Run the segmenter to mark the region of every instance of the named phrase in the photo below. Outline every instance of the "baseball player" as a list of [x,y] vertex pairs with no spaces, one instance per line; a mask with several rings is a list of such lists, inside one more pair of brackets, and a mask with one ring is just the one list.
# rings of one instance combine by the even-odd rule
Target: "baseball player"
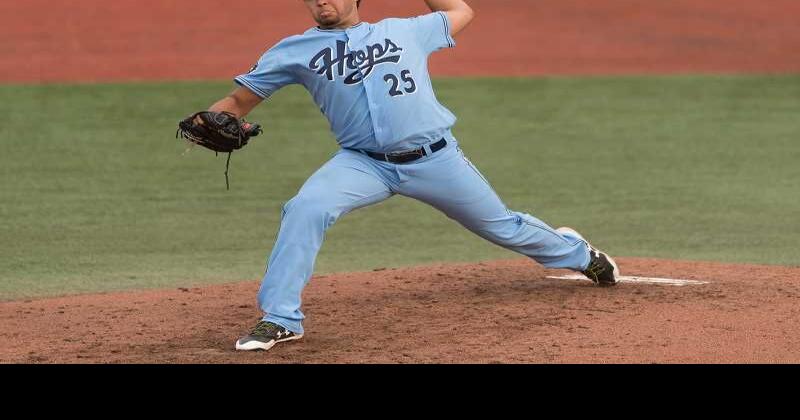
[[211,106],[209,110],[241,118],[283,86],[302,83],[327,119],[341,149],[306,181],[297,194],[283,206],[278,235],[257,297],[264,315],[251,332],[234,343],[237,350],[268,350],[277,343],[301,338],[304,334],[300,295],[310,278],[327,229],[348,212],[386,200],[396,194],[410,197],[431,205],[481,237],[529,257],[546,267],[571,269],[582,273],[599,285],[616,285],[619,271],[613,258],[589,244],[578,232],[568,228],[554,229],[531,215],[508,209],[476,167],[469,161],[450,130],[457,118],[435,98],[427,66],[428,56],[435,51],[456,46],[453,37],[465,28],[475,14],[463,0],[424,0],[432,13],[408,19],[389,18],[376,23],[361,22],[358,12],[361,0],[303,0],[317,24],[302,34],[285,38],[268,50],[250,71],[235,78],[238,87],[228,96]]

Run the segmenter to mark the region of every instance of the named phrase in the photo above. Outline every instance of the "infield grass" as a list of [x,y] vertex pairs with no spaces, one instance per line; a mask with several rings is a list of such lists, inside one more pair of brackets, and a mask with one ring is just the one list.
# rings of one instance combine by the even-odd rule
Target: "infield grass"
[[[336,149],[326,122],[305,91],[296,87],[282,90],[249,117],[265,126],[267,132],[231,158],[231,191],[224,190],[224,157],[197,148],[184,155],[185,144],[173,138],[176,122],[188,112],[206,107],[233,88],[227,81],[104,85],[0,86],[0,300],[50,295],[156,287],[171,287],[259,279],[275,237],[281,206]],[[531,213],[554,226],[570,225],[614,255],[800,265],[800,76],[675,76],[506,79],[448,79],[435,81],[440,101],[460,118],[454,130],[466,154],[479,167],[511,209]],[[478,238],[428,206],[400,196],[345,216],[329,231],[316,267],[318,273],[413,265],[441,261],[475,261],[518,256]]]

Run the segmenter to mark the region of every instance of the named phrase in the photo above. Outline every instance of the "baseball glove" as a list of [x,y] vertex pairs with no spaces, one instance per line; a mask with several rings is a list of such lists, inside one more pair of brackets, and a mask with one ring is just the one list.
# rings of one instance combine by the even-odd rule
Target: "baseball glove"
[[228,174],[231,153],[245,146],[251,137],[261,134],[263,130],[259,124],[251,124],[229,112],[222,112],[202,111],[193,114],[179,122],[176,137],[186,139],[191,143],[199,145],[218,153],[228,153],[225,172],[226,188],[229,189]]
[[234,114],[227,112],[200,111],[179,122],[176,138],[181,137],[192,143],[202,146],[216,152],[230,153],[241,148],[246,145],[251,137],[256,136],[262,132],[260,125],[246,122],[237,118]]

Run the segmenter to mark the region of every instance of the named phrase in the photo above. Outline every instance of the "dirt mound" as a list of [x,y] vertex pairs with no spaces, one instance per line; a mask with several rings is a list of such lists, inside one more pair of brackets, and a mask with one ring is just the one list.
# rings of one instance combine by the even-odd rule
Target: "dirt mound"
[[624,283],[612,288],[597,288],[587,281],[550,279],[546,276],[570,274],[560,270],[546,270],[526,259],[474,264],[437,265],[315,277],[304,292],[306,336],[302,340],[278,345],[268,352],[235,352],[232,343],[252,326],[259,316],[255,303],[258,281],[195,288],[129,292],[0,303],[0,319],[2,323],[0,363],[598,363],[800,363],[800,268],[626,258],[619,261],[624,274],[710,281],[701,285],[677,286]]

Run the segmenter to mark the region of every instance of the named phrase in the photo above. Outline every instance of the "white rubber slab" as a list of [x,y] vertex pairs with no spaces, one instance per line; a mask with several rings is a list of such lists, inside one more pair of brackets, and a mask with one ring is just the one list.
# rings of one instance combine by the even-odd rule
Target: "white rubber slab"
[[[619,276],[619,282],[624,283],[655,284],[678,286],[708,284],[708,281],[662,278],[639,277],[635,276]],[[571,275],[557,276],[548,276],[546,277],[552,279],[575,280],[582,280],[589,281],[589,279],[580,274],[569,274]]]

